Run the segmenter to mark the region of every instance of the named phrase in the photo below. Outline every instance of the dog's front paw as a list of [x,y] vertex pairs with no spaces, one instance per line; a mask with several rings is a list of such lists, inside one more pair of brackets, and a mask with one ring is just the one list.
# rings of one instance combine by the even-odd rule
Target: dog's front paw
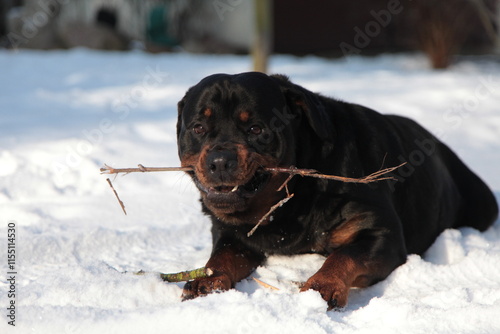
[[328,310],[333,310],[331,309],[339,310],[346,306],[348,298],[349,288],[342,280],[336,277],[332,277],[324,274],[320,272],[318,272],[309,279],[301,289],[301,291],[305,291],[311,289],[319,292],[324,300],[328,303]]
[[185,284],[183,291],[182,298],[183,301],[206,295],[213,292],[219,292],[226,291],[232,288],[232,283],[229,277],[225,274],[221,274],[217,275],[196,279]]

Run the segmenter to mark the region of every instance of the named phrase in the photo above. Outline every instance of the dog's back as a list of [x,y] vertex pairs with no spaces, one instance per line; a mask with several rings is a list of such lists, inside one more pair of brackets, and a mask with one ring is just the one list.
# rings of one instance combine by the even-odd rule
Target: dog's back
[[459,227],[468,226],[473,227],[481,231],[485,230],[492,225],[498,216],[498,205],[494,196],[487,185],[460,160],[454,152],[450,150],[447,146],[443,145],[442,150],[443,159],[447,162],[451,174],[458,188],[463,199],[462,212],[458,217],[456,224],[452,227]]
[[[498,207],[495,197],[487,185],[461,161],[451,149],[415,122],[409,119],[398,116],[384,116],[400,130],[400,135],[408,135],[418,139],[407,141],[411,146],[407,148],[408,155],[406,159],[415,173],[403,181],[402,187],[410,187],[419,183],[415,189],[425,189],[421,182],[428,182],[429,192],[424,196],[414,197],[409,195],[414,189],[402,191],[395,196],[410,196],[410,200],[423,201],[418,207],[434,208],[434,210],[427,210],[430,214],[426,216],[416,212],[411,213],[427,221],[416,221],[414,216],[408,216],[408,211],[402,212],[402,219],[413,221],[410,225],[419,226],[430,225],[434,220],[434,228],[438,227],[436,237],[443,229],[469,226],[484,231],[495,222],[498,215]],[[422,245],[422,241],[412,243],[413,234],[405,233],[406,240],[408,245],[417,244]],[[419,254],[427,247],[414,251]],[[424,162],[420,163],[417,157],[422,157]],[[406,221],[402,224],[407,227]]]

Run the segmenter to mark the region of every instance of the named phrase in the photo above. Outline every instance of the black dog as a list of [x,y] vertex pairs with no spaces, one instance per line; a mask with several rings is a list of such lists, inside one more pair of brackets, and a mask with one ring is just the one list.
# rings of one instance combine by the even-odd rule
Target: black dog
[[[179,103],[177,128],[179,155],[183,166],[194,168],[189,173],[200,191],[203,211],[212,218],[213,252],[206,266],[214,270],[214,276],[186,283],[183,296],[187,299],[234,287],[235,283],[246,277],[271,254],[319,253],[328,256],[322,268],[308,280],[302,290],[318,290],[331,308],[346,306],[350,287],[366,287],[386,278],[396,267],[404,263],[408,253],[422,254],[444,229],[471,226],[482,231],[488,228],[498,216],[498,206],[490,190],[448,147],[412,120],[396,116],[386,116],[364,107],[320,96],[292,83],[285,76],[252,72],[235,75],[218,74],[207,77],[190,89]],[[274,212],[251,237],[246,235],[271,207],[286,196],[285,190],[277,191],[289,175],[282,173],[270,173],[264,168],[293,166],[316,170],[323,174],[360,178],[385,167],[398,166],[403,160],[408,163],[391,175],[398,180],[367,184],[357,184],[295,176],[287,185],[294,198]]]

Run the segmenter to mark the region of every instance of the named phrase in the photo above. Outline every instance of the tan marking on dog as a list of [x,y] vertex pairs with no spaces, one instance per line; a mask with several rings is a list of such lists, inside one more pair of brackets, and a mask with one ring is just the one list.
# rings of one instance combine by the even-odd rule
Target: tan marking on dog
[[247,111],[241,111],[239,115],[239,119],[243,122],[248,122],[248,121],[250,117],[250,113]]
[[350,219],[334,229],[330,235],[329,243],[330,247],[335,248],[345,245],[349,244],[354,241],[355,238],[359,232],[362,228],[362,224],[366,218],[366,214],[359,214]]

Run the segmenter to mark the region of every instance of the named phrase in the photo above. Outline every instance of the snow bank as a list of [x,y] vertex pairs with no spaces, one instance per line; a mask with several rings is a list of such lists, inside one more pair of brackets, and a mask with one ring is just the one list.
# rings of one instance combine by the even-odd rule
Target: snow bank
[[[118,167],[131,166],[141,163],[147,166],[178,166],[175,136],[176,104],[187,88],[207,75],[218,72],[236,73],[249,70],[249,58],[236,56],[152,55],[140,53],[108,53],[74,50],[67,52],[1,52],[0,108],[0,249],[7,250],[7,227],[11,222],[16,228],[16,329],[8,325],[9,283],[3,278],[8,271],[6,256],[1,263],[0,305],[4,311],[0,323],[0,333],[135,333],[139,332],[258,333],[495,333],[500,332],[500,221],[483,234],[469,228],[445,231],[423,257],[413,255],[386,280],[370,288],[352,291],[348,307],[342,312],[326,312],[326,304],[316,292],[299,293],[294,281],[303,281],[318,269],[323,260],[320,256],[272,257],[252,275],[277,287],[279,291],[265,289],[250,279],[239,283],[236,290],[180,303],[182,284],[165,284],[152,275],[136,276],[120,272],[138,270],[174,272],[202,266],[209,256],[211,245],[208,220],[200,214],[197,192],[183,173],[133,174],[117,177],[113,182],[127,208],[128,215],[124,216],[99,169],[105,163]],[[500,162],[500,65],[491,61],[465,60],[446,71],[428,71],[425,58],[415,55],[334,60],[275,56],[271,63],[273,72],[288,74],[294,81],[312,90],[371,107],[382,112],[407,115],[422,123],[443,139],[495,190],[500,193],[498,166]]]

